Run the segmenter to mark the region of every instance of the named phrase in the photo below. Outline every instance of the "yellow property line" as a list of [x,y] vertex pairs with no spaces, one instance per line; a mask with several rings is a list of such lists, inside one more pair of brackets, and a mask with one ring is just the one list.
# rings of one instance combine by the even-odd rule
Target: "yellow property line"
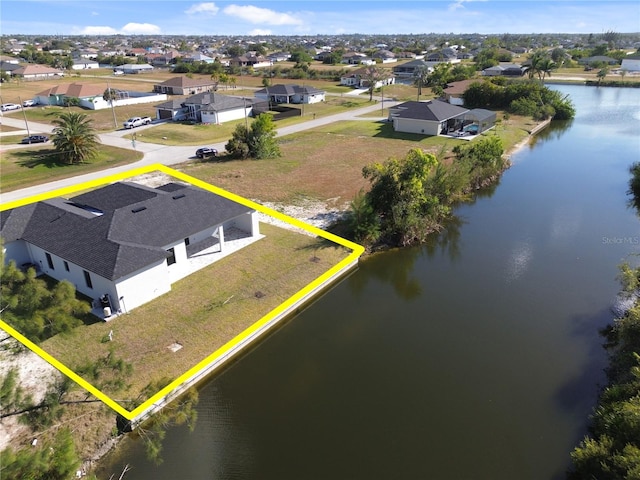
[[72,193],[155,171],[161,172],[256,210],[318,236],[350,249],[353,253],[310,283],[234,338],[197,364],[132,411],[127,410],[117,402],[85,380],[72,370],[22,335],[5,322],[0,319],[0,327],[24,345],[125,418],[132,421],[152,408],[156,402],[161,401],[184,383],[244,342],[270,322],[291,308],[359,258],[365,250],[362,246],[244,198],[180,172],[160,164],[154,164],[98,179],[44,193],[25,199],[17,200],[0,206],[0,211],[11,209],[56,197],[64,196]]

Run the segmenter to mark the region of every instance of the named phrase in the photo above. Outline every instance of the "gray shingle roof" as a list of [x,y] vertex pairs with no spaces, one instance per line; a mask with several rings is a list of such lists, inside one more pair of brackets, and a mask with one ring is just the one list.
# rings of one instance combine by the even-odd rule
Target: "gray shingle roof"
[[116,280],[164,259],[167,255],[163,247],[180,241],[189,236],[250,211],[249,208],[220,196],[195,187],[174,183],[154,189],[133,184],[117,183],[77,196],[70,200],[54,199],[2,212],[0,233],[6,242],[22,239],[85,269],[110,280]]
[[302,86],[294,84],[277,84],[257,91],[256,93],[272,95],[284,95],[307,94],[311,95],[324,93],[325,92],[314,87],[306,85]]
[[397,106],[393,110],[398,113],[395,116],[402,118],[407,118],[431,121],[441,121],[461,115],[468,112],[467,109],[437,100],[431,100],[427,102],[408,101]]

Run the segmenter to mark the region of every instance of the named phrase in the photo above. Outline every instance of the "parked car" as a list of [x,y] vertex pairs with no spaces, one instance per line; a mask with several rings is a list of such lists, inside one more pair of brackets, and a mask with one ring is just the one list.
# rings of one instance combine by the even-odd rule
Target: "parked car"
[[44,135],[30,135],[30,136],[23,138],[20,143],[23,144],[40,143],[44,143],[49,141],[49,137],[48,137]]
[[113,75],[124,75],[124,71],[120,70],[114,70]]
[[132,117],[127,120],[127,121],[123,123],[123,125],[125,129],[129,129],[144,125],[149,125],[152,121],[150,117]]
[[207,147],[202,147],[204,148],[200,148],[196,151],[196,155],[199,159],[203,159],[209,157],[216,157],[218,154],[217,150],[213,148]]
[[25,107],[29,107],[37,105],[35,100],[24,100],[22,106]]
[[16,110],[21,108],[22,107],[18,104],[10,103],[5,103],[7,104],[3,104],[0,106],[0,110],[3,111]]

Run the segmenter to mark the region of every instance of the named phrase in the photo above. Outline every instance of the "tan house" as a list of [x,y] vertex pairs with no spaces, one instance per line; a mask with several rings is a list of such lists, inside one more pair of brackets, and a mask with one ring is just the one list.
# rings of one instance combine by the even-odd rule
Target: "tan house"
[[39,80],[65,76],[62,70],[42,65],[34,64],[30,64],[13,71],[13,76],[17,76],[21,77],[25,80]]
[[157,93],[162,93],[172,95],[194,95],[199,93],[215,91],[217,90],[218,83],[210,79],[197,79],[184,76],[180,76],[169,79],[162,83],[154,85],[153,91]]

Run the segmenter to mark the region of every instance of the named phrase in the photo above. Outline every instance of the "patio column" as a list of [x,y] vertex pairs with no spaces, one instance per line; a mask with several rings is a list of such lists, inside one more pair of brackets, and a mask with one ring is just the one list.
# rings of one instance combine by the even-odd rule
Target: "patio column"
[[223,225],[220,225],[218,228],[218,233],[220,249],[220,252],[222,252],[224,248],[224,229]]

